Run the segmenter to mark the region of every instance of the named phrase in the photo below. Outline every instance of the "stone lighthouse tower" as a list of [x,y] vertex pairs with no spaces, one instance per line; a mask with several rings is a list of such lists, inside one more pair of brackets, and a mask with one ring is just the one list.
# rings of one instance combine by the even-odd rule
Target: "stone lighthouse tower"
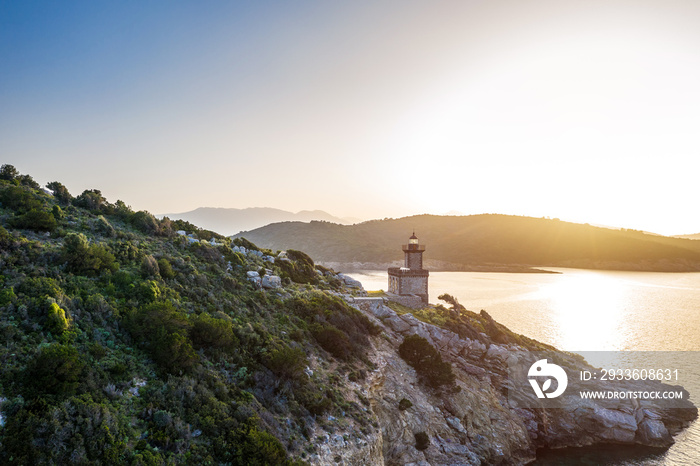
[[420,307],[428,304],[429,300],[428,289],[428,278],[429,274],[428,270],[423,269],[423,263],[422,256],[425,249],[425,245],[420,245],[414,231],[407,244],[403,244],[402,248],[404,252],[404,267],[392,267],[388,269],[388,278],[389,298],[402,304],[412,307]]

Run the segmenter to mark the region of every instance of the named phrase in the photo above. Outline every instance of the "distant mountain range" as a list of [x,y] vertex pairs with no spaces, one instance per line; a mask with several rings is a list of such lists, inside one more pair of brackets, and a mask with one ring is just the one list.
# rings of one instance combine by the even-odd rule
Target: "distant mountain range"
[[260,207],[239,209],[233,208],[220,208],[202,207],[188,212],[164,214],[158,217],[168,217],[173,220],[178,219],[184,220],[197,225],[205,229],[211,230],[224,235],[232,235],[242,231],[255,229],[272,223],[296,221],[301,222],[309,222],[313,220],[331,222],[339,224],[348,224],[360,222],[360,219],[352,218],[340,218],[320,210],[310,211],[306,210],[295,213],[273,208]]
[[342,264],[347,268],[382,266],[403,259],[401,244],[406,243],[413,230],[427,248],[425,258],[434,269],[451,270],[489,268],[496,270],[503,266],[574,267],[596,269],[669,271],[700,271],[700,241],[654,235],[634,230],[616,230],[550,219],[488,214],[467,216],[445,216],[423,215],[395,219],[375,220],[353,225],[342,225],[320,222],[303,223],[299,222],[278,223],[238,234],[260,246],[276,250],[292,248],[306,251],[313,259],[325,263]]

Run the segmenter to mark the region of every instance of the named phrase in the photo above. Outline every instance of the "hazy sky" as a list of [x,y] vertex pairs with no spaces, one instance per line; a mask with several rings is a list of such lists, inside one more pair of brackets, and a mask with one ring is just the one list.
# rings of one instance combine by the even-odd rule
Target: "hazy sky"
[[288,210],[323,209],[335,215],[369,218],[445,212],[519,214],[641,229],[667,234],[700,232],[697,210],[700,151],[700,2],[694,0],[400,1],[177,2],[173,1],[64,2],[0,1],[0,162],[12,164],[41,183],[61,180],[75,196],[87,188],[100,188],[111,202],[121,199],[135,209],[156,213],[188,211],[200,206],[229,207],[269,206]]

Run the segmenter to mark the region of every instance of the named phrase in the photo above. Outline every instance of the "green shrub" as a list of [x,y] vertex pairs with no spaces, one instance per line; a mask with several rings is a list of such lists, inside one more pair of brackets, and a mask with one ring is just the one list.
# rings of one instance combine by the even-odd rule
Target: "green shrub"
[[285,465],[289,463],[285,449],[278,439],[267,432],[260,430],[255,426],[250,424],[237,432],[237,441],[234,445],[235,453],[235,459],[234,464],[239,465]]
[[205,349],[209,349],[214,348],[226,351],[230,351],[236,348],[238,341],[233,332],[232,326],[230,321],[213,317],[204,313],[191,320],[191,326],[189,332],[190,337],[195,347]]
[[455,377],[450,364],[443,361],[441,356],[437,350],[424,338],[417,335],[410,335],[405,337],[399,348],[399,355],[408,363],[415,368],[417,372],[429,386],[436,388],[445,385],[454,385]]
[[312,329],[312,334],[321,347],[336,357],[342,359],[348,359],[353,353],[351,344],[347,335],[340,330],[332,326],[324,326],[316,324]]
[[16,287],[18,292],[32,298],[47,297],[58,299],[63,295],[63,291],[56,280],[48,277],[31,277],[26,279]]
[[105,235],[111,237],[115,236],[115,229],[110,223],[103,215],[99,215],[95,222],[95,229]]
[[414,433],[415,441],[415,448],[420,451],[422,451],[428,448],[430,444],[430,440],[429,437],[426,432],[419,432],[415,434]]
[[14,236],[7,231],[4,227],[0,226],[0,250],[9,250],[15,247],[18,243]]
[[64,185],[56,181],[54,181],[47,184],[46,187],[53,192],[54,197],[63,205],[65,206],[70,204],[72,200],[72,196],[70,194],[68,190]]
[[65,310],[61,308],[55,302],[49,303],[49,308],[47,318],[47,326],[48,330],[55,334],[60,335],[69,328],[69,322],[66,316]]
[[62,252],[63,259],[67,264],[68,270],[77,273],[83,273],[87,275],[95,275],[104,270],[115,272],[118,268],[115,258],[104,246],[97,244],[89,244],[86,236],[81,233],[70,233],[65,237]]
[[45,232],[51,232],[55,230],[57,226],[56,220],[51,213],[37,209],[33,209],[23,214],[15,217],[10,221],[10,225],[16,228],[23,229],[27,229]]
[[126,442],[133,433],[127,419],[119,415],[118,411],[107,403],[96,403],[89,394],[72,397],[58,405],[47,407],[42,406],[40,401],[29,403],[15,415],[9,418],[4,434],[2,454],[3,464],[124,464],[129,453]]
[[17,213],[24,213],[34,209],[42,210],[43,203],[38,196],[33,190],[24,187],[16,186],[10,186],[0,190],[0,202],[3,207],[11,209]]
[[147,255],[143,257],[141,265],[141,272],[142,276],[147,277],[151,277],[159,275],[159,267],[158,263],[155,258],[151,255]]
[[0,306],[5,306],[9,304],[14,301],[17,297],[12,287],[8,287],[10,288],[3,288],[0,292]]
[[58,205],[54,205],[51,212],[53,216],[57,222],[64,220],[65,216],[65,215],[62,209]]
[[63,396],[72,394],[77,387],[83,367],[80,356],[76,348],[70,345],[58,344],[52,344],[41,349],[27,369],[25,383],[29,387],[29,394],[46,394]]
[[10,164],[3,164],[0,168],[0,180],[13,181],[21,175],[14,166]]
[[305,354],[302,349],[293,347],[284,347],[272,351],[267,358],[266,365],[270,370],[280,377],[287,379],[300,379],[304,374],[303,370],[307,366],[308,362]]
[[153,215],[146,211],[140,211],[135,213],[130,217],[129,222],[135,227],[142,232],[148,234],[155,234],[158,230],[158,223]]
[[232,267],[241,266],[245,265],[246,261],[244,257],[241,253],[235,252],[229,247],[224,247],[223,249],[224,257],[225,261],[230,262]]
[[295,397],[300,404],[309,411],[310,414],[318,416],[328,411],[332,406],[332,401],[327,395],[311,384],[303,384],[294,390]]
[[186,316],[178,311],[168,302],[156,302],[141,307],[136,311],[129,314],[126,319],[127,328],[137,342],[146,349],[156,363],[167,372],[173,373],[186,372],[193,368],[198,359],[192,347],[188,335],[191,325]]
[[341,299],[323,292],[315,291],[286,300],[286,307],[293,313],[307,321],[310,326],[315,338],[321,346],[335,356],[346,360],[355,357],[363,357],[369,344],[368,335],[376,335],[380,329],[370,322],[368,318],[359,311],[351,307]]
[[157,300],[161,295],[161,291],[160,287],[156,281],[152,280],[146,280],[140,282],[136,288],[136,296],[141,302],[146,303],[151,303]]
[[291,260],[287,261],[276,261],[276,265],[281,269],[282,275],[297,283],[304,284],[313,284],[318,283],[319,277],[316,271],[313,260],[303,252],[290,249],[286,251],[287,257]]
[[73,206],[82,207],[95,212],[99,212],[105,210],[109,207],[109,204],[102,194],[100,190],[93,189],[91,190],[86,190],[73,200]]
[[402,398],[399,403],[399,410],[402,411],[406,410],[413,406],[413,403],[409,400],[405,398]]
[[170,263],[165,257],[157,259],[157,264],[161,277],[165,279],[171,279],[175,277],[175,272],[174,272]]

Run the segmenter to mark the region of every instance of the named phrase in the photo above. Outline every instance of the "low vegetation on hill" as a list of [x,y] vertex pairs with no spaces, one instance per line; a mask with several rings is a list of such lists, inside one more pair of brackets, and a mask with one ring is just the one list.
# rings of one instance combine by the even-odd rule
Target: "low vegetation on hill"
[[[45,191],[32,178],[5,164],[0,171],[0,322],[2,371],[0,375],[0,464],[292,464],[314,454],[314,432],[330,429],[327,419],[341,416],[369,431],[375,429],[361,398],[345,393],[341,378],[350,373],[361,379],[372,364],[367,357],[368,338],[375,330],[368,318],[331,293],[341,285],[333,274],[318,268],[305,253],[293,251],[273,262],[274,252],[259,249],[247,240],[231,240],[183,221],[159,220],[147,212],[135,212],[121,201],[111,203],[97,190],[87,190],[75,197],[59,182],[52,182]],[[248,279],[251,271],[280,277],[282,286],[265,291]]]
[[410,232],[415,231],[427,248],[424,259],[460,266],[518,265],[630,270],[687,271],[700,270],[700,241],[660,236],[633,230],[617,230],[550,219],[488,214],[467,216],[445,216],[423,215],[394,219],[375,220],[354,225],[341,225],[325,222],[289,222],[273,224],[254,230],[237,234],[262,246],[276,249],[293,248],[303,250],[315,260],[319,262],[384,264],[404,258],[400,245],[406,242]]

